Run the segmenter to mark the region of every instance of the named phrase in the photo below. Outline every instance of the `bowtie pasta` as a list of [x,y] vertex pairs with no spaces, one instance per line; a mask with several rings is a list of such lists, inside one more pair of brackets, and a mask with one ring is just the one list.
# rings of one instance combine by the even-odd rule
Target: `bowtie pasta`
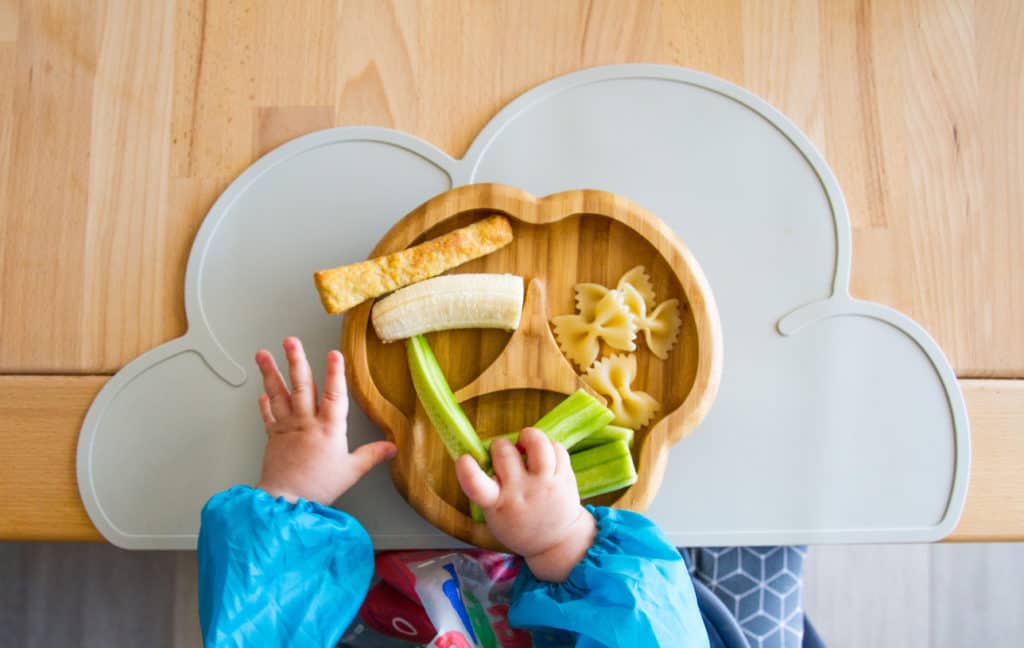
[[565,355],[586,370],[598,357],[602,340],[611,348],[623,351],[635,351],[635,334],[642,332],[647,346],[656,357],[665,360],[677,341],[681,325],[678,299],[669,299],[657,305],[652,283],[643,266],[639,265],[624,273],[613,290],[596,283],[580,283],[575,286],[577,314],[559,316],[552,319],[556,336]]
[[637,368],[636,356],[632,354],[627,355],[615,354],[594,363],[582,377],[595,391],[609,399],[609,407],[615,415],[614,424],[637,430],[649,423],[660,407],[659,402],[651,395],[643,391],[633,389],[632,384],[636,378]]
[[579,290],[582,285],[586,291],[590,287],[604,288],[595,284],[581,284],[577,289],[577,303],[586,302],[586,311],[582,314],[562,315],[552,319],[556,336],[565,355],[581,367],[588,367],[595,361],[599,353],[601,339],[612,348],[627,351],[635,350],[635,340],[638,329],[636,319],[625,303],[625,296],[619,291],[606,291],[598,300],[588,293],[586,297],[581,297],[584,293]]

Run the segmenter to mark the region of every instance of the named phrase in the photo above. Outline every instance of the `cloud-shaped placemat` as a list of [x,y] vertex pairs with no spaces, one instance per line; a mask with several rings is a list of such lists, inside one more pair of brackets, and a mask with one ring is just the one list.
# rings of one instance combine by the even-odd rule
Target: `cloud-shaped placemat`
[[[393,222],[431,196],[461,184],[491,181],[517,185],[538,196],[583,186],[608,190],[638,201],[672,226],[700,261],[718,300],[726,352],[722,385],[713,411],[698,430],[674,447],[661,491],[649,512],[679,545],[935,540],[951,532],[963,507],[969,459],[968,423],[954,374],[933,340],[917,325],[893,309],[852,299],[848,292],[851,245],[849,217],[834,175],[804,136],[776,110],[742,89],[707,75],[668,66],[632,65],[590,69],[555,79],[514,100],[486,126],[460,161],[407,134],[380,128],[338,128],[303,136],[267,154],[240,176],[212,207],[194,242],[186,277],[187,335],[139,356],[107,383],[88,412],[78,444],[78,476],[82,498],[93,522],[109,541],[126,548],[194,548],[200,509],[210,494],[236,483],[256,480],[264,437],[254,402],[261,386],[250,358],[257,347],[275,348],[286,334],[302,337],[321,376],[325,351],[337,345],[340,321],[324,315],[311,284],[311,270],[362,259]],[[337,503],[365,523],[378,548],[456,545],[418,517],[395,492],[386,469],[378,469]],[[381,437],[355,406],[348,421],[353,444]]]

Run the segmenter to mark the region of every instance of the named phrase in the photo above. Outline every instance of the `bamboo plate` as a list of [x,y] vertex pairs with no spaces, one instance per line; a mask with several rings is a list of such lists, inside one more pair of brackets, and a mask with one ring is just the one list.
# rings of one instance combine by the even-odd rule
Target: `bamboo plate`
[[[462,186],[434,197],[400,220],[379,242],[371,256],[389,254],[493,214],[504,214],[511,219],[515,239],[505,248],[457,268],[454,272],[513,273],[528,281],[522,322],[518,331],[468,330],[438,332],[428,336],[445,375],[481,437],[517,430],[536,421],[562,398],[583,385],[574,367],[560,352],[548,323],[551,316],[574,312],[574,284],[590,281],[613,287],[623,272],[638,264],[646,265],[658,299],[679,298],[683,322],[678,342],[665,361],[657,359],[638,339],[638,372],[634,386],[652,394],[662,406],[648,427],[638,431],[633,449],[639,480],[630,488],[595,498],[593,502],[642,512],[647,507],[661,484],[669,449],[703,420],[716,396],[722,369],[721,329],[713,297],[699,265],[676,235],[653,214],[623,197],[597,190],[569,191],[538,199],[514,187],[492,184]],[[363,410],[399,447],[391,466],[393,481],[410,505],[437,528],[473,545],[503,549],[484,525],[471,521],[468,502],[456,483],[453,462],[415,399],[403,343],[382,344],[370,325],[370,300],[347,313],[342,338],[350,389]]]

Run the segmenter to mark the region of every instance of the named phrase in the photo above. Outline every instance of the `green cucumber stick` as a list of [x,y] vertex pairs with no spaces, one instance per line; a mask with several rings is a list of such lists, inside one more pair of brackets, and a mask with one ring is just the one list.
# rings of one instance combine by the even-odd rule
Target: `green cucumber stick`
[[[614,414],[599,400],[595,398],[584,390],[580,389],[559,403],[532,426],[541,430],[552,440],[560,443],[569,450],[591,434],[604,427],[614,418]],[[483,442],[488,451],[492,442],[499,438],[506,438],[515,443],[518,439],[518,431],[490,437]]]
[[471,517],[474,522],[481,523],[486,523],[485,515],[481,507],[474,502],[470,502],[470,507]]
[[611,422],[615,414],[599,400],[580,388],[547,413],[533,426],[545,432],[549,438],[562,444],[566,449],[570,449],[583,439]]
[[464,454],[469,454],[482,466],[489,466],[489,456],[472,425],[457,401],[441,370],[427,339],[421,335],[407,339],[407,355],[413,384],[417,395],[429,419],[438,433],[453,461]]
[[576,452],[583,450],[599,446],[619,440],[625,441],[628,446],[632,447],[634,432],[632,429],[620,426],[612,425],[608,425],[603,428],[591,434],[578,443],[574,448]]
[[482,438],[482,443],[485,449],[490,453],[491,446],[495,441],[502,438],[507,439],[513,443],[516,443],[518,439],[518,432],[513,432],[497,435],[483,439]]
[[570,456],[571,464],[576,477],[578,491],[581,499],[586,499],[629,486],[636,482],[637,477],[629,447],[624,440],[613,442],[575,453]]

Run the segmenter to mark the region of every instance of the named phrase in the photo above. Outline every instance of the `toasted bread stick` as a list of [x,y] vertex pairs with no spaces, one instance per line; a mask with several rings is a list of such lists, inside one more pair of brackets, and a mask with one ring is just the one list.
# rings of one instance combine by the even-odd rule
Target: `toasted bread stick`
[[345,266],[319,271],[314,274],[315,283],[325,310],[329,313],[341,313],[369,299],[394,291],[407,285],[439,275],[446,271],[492,252],[508,244],[513,238],[510,222],[503,216],[494,216],[395,253]]

